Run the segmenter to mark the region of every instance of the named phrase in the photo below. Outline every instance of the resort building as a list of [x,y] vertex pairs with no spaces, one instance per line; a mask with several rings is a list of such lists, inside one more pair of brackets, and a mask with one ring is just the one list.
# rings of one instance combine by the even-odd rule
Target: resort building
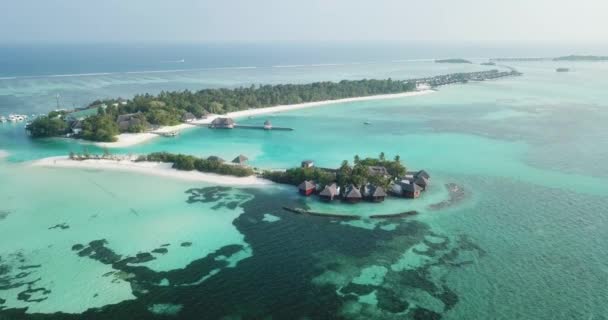
[[187,123],[192,122],[196,120],[196,116],[193,114],[189,112],[187,112],[182,115],[181,121]]
[[246,163],[248,160],[249,159],[245,156],[241,154],[234,159],[233,159],[232,163],[239,165],[246,165]]
[[301,162],[301,167],[304,168],[310,168],[314,167],[314,161],[310,160],[305,160]]
[[215,129],[232,129],[235,127],[235,123],[233,119],[231,118],[215,118],[211,123],[209,127]]
[[70,123],[70,128],[73,134],[75,135],[79,135],[82,131],[82,121],[78,120],[75,120]]
[[346,188],[343,200],[350,203],[357,203],[361,201],[362,199],[362,195],[359,189],[355,186],[351,184],[348,188]]
[[266,120],[264,123],[264,130],[270,130],[272,129],[272,125],[270,121],[271,120]]
[[325,187],[319,194],[319,196],[322,200],[327,201],[332,201],[336,199],[339,195],[340,188],[338,187],[337,187],[336,183],[332,183],[331,185]]
[[305,196],[309,196],[313,194],[316,189],[316,185],[314,182],[310,181],[303,181],[298,187],[300,194],[304,195]]
[[412,183],[408,180],[402,180],[392,185],[391,192],[396,195],[401,197],[414,199],[420,197],[422,189],[418,184]]
[[143,121],[139,118],[140,114],[141,113],[134,113],[130,114],[127,114],[119,115],[117,119],[117,123],[120,131],[127,131],[131,126],[138,125],[143,125]]
[[386,168],[382,166],[367,166],[369,175],[374,176],[379,176],[388,177],[389,175],[389,174]]
[[366,189],[365,196],[367,199],[373,202],[380,202],[384,201],[387,195],[384,189],[385,188],[383,188],[379,186],[369,185],[364,188]]

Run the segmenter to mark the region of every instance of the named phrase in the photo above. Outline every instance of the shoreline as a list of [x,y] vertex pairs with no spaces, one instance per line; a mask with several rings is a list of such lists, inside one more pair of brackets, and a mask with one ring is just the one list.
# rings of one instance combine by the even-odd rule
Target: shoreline
[[210,183],[219,185],[256,187],[273,185],[274,182],[254,176],[246,177],[237,177],[226,175],[222,175],[211,173],[205,173],[197,171],[184,171],[173,169],[171,163],[147,162],[138,162],[132,161],[136,158],[123,158],[118,160],[104,159],[72,160],[65,156],[56,156],[33,161],[28,164],[36,167],[59,168],[97,169],[129,172],[153,176],[177,179],[179,180]]
[[132,146],[146,142],[159,136],[158,133],[173,131],[180,131],[197,127],[197,125],[208,124],[218,117],[228,117],[236,119],[251,116],[291,111],[316,107],[335,104],[375,100],[395,99],[414,96],[425,95],[436,91],[434,90],[424,90],[422,91],[416,91],[393,94],[378,95],[319,101],[287,105],[280,105],[271,107],[251,109],[244,110],[228,113],[224,115],[211,115],[204,119],[197,120],[190,123],[178,124],[180,125],[162,127],[154,131],[142,133],[124,133],[117,136],[117,142],[100,142],[94,143],[96,146],[110,148],[123,148]]
[[0,159],[3,159],[9,156],[9,153],[7,151],[3,150],[0,149]]

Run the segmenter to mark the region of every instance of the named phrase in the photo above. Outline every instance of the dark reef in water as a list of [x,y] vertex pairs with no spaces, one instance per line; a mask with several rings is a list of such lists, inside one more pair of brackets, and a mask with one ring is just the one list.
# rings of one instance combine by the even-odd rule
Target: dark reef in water
[[[132,257],[122,257],[111,248],[113,244],[103,239],[92,240],[87,245],[76,244],[71,248],[74,254],[111,266],[114,270],[101,276],[114,278],[113,282],[128,281],[137,299],[88,310],[81,314],[26,314],[24,310],[3,310],[0,303],[0,319],[27,320],[172,319],[262,319],[270,317],[276,319],[439,319],[458,302],[458,295],[447,286],[444,273],[431,275],[431,269],[439,266],[444,270],[465,266],[469,261],[460,254],[483,256],[483,251],[467,237],[452,239],[432,231],[429,226],[413,219],[389,220],[398,227],[390,231],[378,227],[372,230],[343,225],[334,219],[321,219],[305,215],[285,215],[282,219],[272,223],[259,223],[267,212],[280,212],[283,206],[297,206],[298,200],[248,189],[255,199],[244,202],[252,196],[231,192],[231,188],[212,187],[186,190],[188,204],[195,206],[199,203],[217,203],[211,210],[241,206],[245,212],[232,222],[242,235],[249,248],[239,245],[229,245],[196,260],[181,269],[157,272],[147,268],[143,262],[166,255],[179,254],[179,248],[169,251],[166,244],[149,252],[142,252]],[[428,258],[428,262],[408,270],[396,271],[390,268],[410,249]],[[372,265],[386,269],[384,280],[378,283],[362,284],[352,281],[363,269]],[[343,307],[372,292],[377,296],[377,307],[363,304],[359,314],[346,314]],[[414,302],[409,294],[419,291],[427,293],[444,306],[440,311]],[[44,298],[46,289],[24,284],[12,278],[10,283],[27,288],[21,296],[27,299]],[[340,289],[334,282],[318,283],[318,279],[329,271],[343,275],[348,281]],[[228,258],[244,250],[252,250],[253,256],[240,261],[236,267],[229,267]],[[153,306],[178,306],[174,315],[152,313],[160,307]],[[11,269],[0,261],[0,291],[5,276]],[[185,240],[180,246],[193,245]],[[384,220],[375,220],[380,227]]]
[[50,230],[55,229],[59,229],[63,230],[68,229],[71,227],[65,223],[60,223],[62,224],[57,224],[53,226],[48,228]]
[[464,200],[467,196],[464,187],[461,186],[455,183],[447,183],[445,186],[449,193],[449,199],[442,201],[438,203],[429,205],[429,209],[434,210],[440,210],[454,205]]

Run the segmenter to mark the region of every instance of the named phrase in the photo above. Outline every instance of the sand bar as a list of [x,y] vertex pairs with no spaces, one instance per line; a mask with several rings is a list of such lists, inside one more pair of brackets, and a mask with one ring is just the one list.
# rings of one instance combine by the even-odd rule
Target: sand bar
[[238,177],[193,171],[182,171],[173,169],[171,163],[149,162],[136,162],[125,157],[120,160],[100,159],[78,160],[72,160],[65,156],[45,158],[31,162],[32,166],[56,168],[76,168],[125,171],[189,181],[204,182],[220,185],[241,186],[252,186],[250,187],[269,185],[273,184],[273,182],[253,176],[247,177]]

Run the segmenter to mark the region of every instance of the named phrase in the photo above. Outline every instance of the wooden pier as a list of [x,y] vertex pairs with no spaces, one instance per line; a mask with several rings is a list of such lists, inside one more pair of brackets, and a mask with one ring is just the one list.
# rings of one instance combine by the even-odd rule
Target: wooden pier
[[[314,216],[329,218],[335,218],[347,220],[358,220],[364,217],[357,215],[340,214],[326,213],[314,212],[299,208],[283,207],[284,210],[290,212],[297,214],[304,214]],[[367,218],[374,219],[381,219],[402,218],[415,215],[419,213],[416,211],[406,211],[408,212],[403,212],[391,214],[383,214],[371,215]]]

